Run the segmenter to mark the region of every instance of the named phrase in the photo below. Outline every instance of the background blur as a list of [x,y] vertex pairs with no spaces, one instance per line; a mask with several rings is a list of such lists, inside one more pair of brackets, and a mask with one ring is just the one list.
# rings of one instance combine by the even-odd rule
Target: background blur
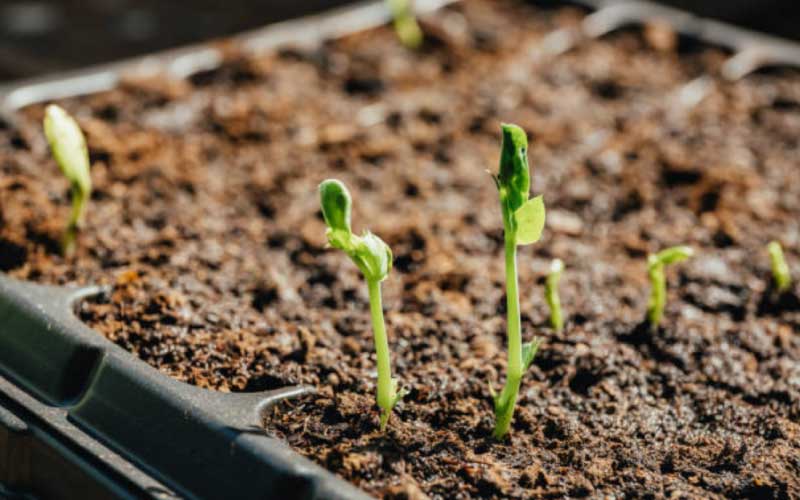
[[[148,53],[162,49],[222,36],[285,19],[300,16],[350,2],[346,0],[0,0],[0,82],[40,75]],[[713,17],[746,27],[799,40],[800,0],[666,0],[662,2],[709,17]]]

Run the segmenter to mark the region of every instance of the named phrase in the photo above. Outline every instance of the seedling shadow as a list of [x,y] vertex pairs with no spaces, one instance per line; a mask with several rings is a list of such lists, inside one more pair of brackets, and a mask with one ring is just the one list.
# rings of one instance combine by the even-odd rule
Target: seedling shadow
[[773,283],[771,282],[760,298],[757,308],[757,316],[778,316],[784,312],[795,312],[800,311],[800,299],[793,289],[783,292],[779,292]]
[[659,326],[656,330],[652,330],[650,322],[645,319],[631,329],[627,329],[624,333],[617,335],[617,339],[622,342],[633,346],[641,353],[659,362],[665,362],[673,365],[682,371],[686,371],[686,362],[679,357],[665,349],[663,340],[665,339],[667,331],[664,326]]

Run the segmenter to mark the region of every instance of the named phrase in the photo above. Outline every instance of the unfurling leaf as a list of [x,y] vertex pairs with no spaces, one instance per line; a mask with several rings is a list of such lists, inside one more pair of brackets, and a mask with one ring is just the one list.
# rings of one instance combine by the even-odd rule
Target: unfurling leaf
[[388,275],[391,270],[393,257],[391,250],[385,242],[367,230],[361,237],[355,238],[355,242],[353,250],[353,258],[359,268],[367,280],[383,281]]
[[537,353],[542,341],[540,338],[534,338],[531,342],[522,344],[523,371],[527,371],[534,359]]
[[664,265],[669,265],[675,263],[681,262],[691,257],[694,253],[693,249],[688,246],[675,246],[661,251],[655,255],[655,259],[653,262]]
[[525,202],[514,214],[516,222],[516,241],[517,245],[525,245],[535,243],[540,239],[545,223],[546,213],[542,194]]

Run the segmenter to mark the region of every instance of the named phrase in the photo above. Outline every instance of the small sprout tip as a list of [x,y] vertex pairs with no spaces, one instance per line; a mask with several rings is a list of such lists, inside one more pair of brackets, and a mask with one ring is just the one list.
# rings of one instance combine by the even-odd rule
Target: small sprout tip
[[780,243],[776,241],[772,241],[766,246],[770,257],[771,267],[775,289],[780,293],[784,293],[790,289],[792,280],[790,271],[788,266]]
[[409,49],[414,50],[419,48],[422,44],[424,40],[424,36],[415,15],[412,0],[385,0],[391,14],[396,35],[402,44]]

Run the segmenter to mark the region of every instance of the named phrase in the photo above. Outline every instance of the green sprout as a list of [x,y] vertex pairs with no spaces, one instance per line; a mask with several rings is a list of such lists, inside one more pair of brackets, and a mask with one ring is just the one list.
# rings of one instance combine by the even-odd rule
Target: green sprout
[[378,237],[366,230],[360,237],[351,232],[351,197],[345,185],[338,180],[330,179],[321,183],[319,188],[322,212],[327,226],[326,236],[331,247],[344,251],[361,271],[368,285],[372,323],[377,359],[377,405],[381,409],[380,428],[384,432],[394,405],[408,393],[402,389],[397,391],[397,382],[391,375],[389,347],[382,306],[380,283],[388,276],[392,266],[392,253],[389,247]]
[[500,166],[498,175],[494,179],[499,192],[504,229],[507,314],[508,360],[506,384],[499,395],[490,387],[490,391],[493,398],[496,422],[493,434],[496,439],[501,439],[508,433],[517,399],[522,376],[532,363],[540,344],[540,339],[534,338],[531,343],[522,344],[516,255],[518,246],[530,244],[539,240],[545,223],[545,207],[542,195],[529,199],[530,177],[527,156],[527,138],[525,133],[520,127],[510,124],[503,124]]
[[563,319],[558,288],[560,280],[564,267],[562,259],[554,259],[551,264],[551,269],[546,279],[545,288],[545,297],[550,309],[550,322],[553,329],[559,332],[563,329]]
[[666,280],[664,270],[664,266],[683,261],[691,257],[694,253],[692,248],[687,246],[676,246],[661,251],[656,254],[650,254],[647,261],[648,267],[648,275],[651,282],[651,292],[649,300],[647,316],[652,330],[657,330],[663,316],[666,300]]
[[75,120],[65,111],[57,105],[48,105],[45,111],[44,124],[44,131],[53,156],[63,174],[70,181],[72,209],[65,232],[62,239],[62,252],[66,255],[70,255],[74,252],[77,233],[83,224],[87,202],[90,197],[92,189],[88,151],[83,133]]
[[770,258],[773,277],[776,288],[779,293],[783,293],[790,289],[791,283],[791,275],[787,264],[785,260],[783,251],[780,243],[776,241],[773,241],[768,244],[767,248]]
[[423,33],[415,17],[412,0],[385,0],[393,19],[393,25],[397,36],[403,45],[412,50],[419,48],[423,41]]

